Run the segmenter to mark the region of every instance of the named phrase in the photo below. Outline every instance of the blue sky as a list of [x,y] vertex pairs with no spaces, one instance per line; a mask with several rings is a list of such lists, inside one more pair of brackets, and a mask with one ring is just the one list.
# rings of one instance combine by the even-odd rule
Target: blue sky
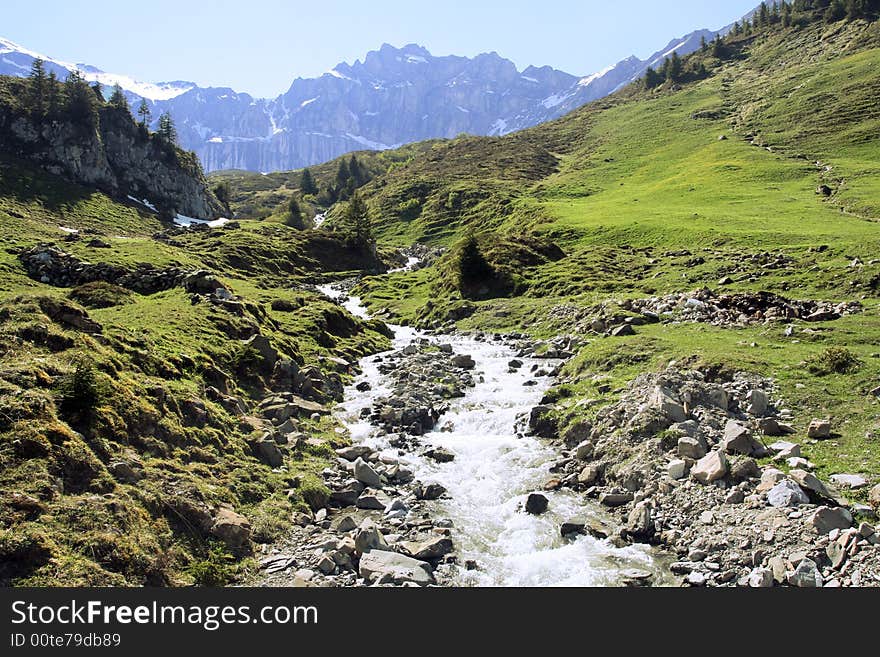
[[672,38],[703,27],[716,29],[736,20],[758,4],[758,0],[617,0],[503,0],[362,0],[358,1],[306,0],[150,0],[146,2],[111,0],[2,0],[0,35],[54,58],[91,64],[110,72],[123,73],[144,81],[190,80],[204,86],[228,86],[257,96],[272,97],[286,90],[294,78],[317,76],[342,61],[351,62],[386,42],[398,46],[418,42],[436,55],[457,54],[470,56],[493,50],[522,67],[548,65],[579,75],[591,74],[632,54],[645,58]]

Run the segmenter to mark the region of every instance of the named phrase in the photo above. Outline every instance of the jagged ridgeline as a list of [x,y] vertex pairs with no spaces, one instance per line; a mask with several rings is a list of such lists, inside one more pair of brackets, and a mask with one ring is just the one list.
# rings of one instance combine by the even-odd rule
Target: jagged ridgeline
[[173,123],[154,134],[137,124],[120,103],[105,103],[81,80],[60,84],[36,76],[29,80],[0,78],[0,507],[0,585],[148,585],[225,584],[247,568],[256,545],[280,537],[300,513],[323,507],[329,494],[319,474],[345,439],[327,413],[359,357],[388,347],[387,329],[379,322],[359,321],[304,283],[330,274],[338,277],[385,270],[372,245],[332,231],[300,230],[281,221],[242,221],[182,228],[166,220],[177,213],[207,220],[227,211],[208,189],[195,158],[173,145]]

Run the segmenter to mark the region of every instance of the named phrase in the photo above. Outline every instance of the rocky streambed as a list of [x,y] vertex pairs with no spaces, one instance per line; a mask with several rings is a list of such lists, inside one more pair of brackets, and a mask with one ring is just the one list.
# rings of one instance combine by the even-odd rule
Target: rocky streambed
[[[675,583],[666,559],[652,546],[628,544],[615,534],[613,520],[595,501],[559,485],[551,471],[559,459],[558,446],[531,434],[528,421],[552,382],[560,360],[549,356],[565,355],[564,346],[538,357],[524,336],[427,335],[397,326],[393,352],[364,359],[361,374],[348,388],[336,414],[350,431],[353,445],[337,452],[337,463],[322,474],[332,492],[329,508],[312,516],[304,515],[286,541],[262,558],[263,583],[273,586],[451,585],[456,586],[572,586],[659,585]],[[357,299],[347,297],[338,288],[323,288],[357,314],[365,314]]]

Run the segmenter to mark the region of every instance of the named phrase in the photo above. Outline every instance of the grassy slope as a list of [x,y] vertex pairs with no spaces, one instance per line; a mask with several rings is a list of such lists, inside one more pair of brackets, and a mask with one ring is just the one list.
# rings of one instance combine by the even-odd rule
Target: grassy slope
[[[824,475],[846,470],[880,474],[880,408],[868,391],[880,384],[880,324],[876,289],[870,283],[878,275],[877,246],[880,239],[880,143],[876,138],[880,120],[880,25],[857,22],[783,30],[733,43],[735,55],[723,62],[704,57],[713,75],[679,90],[665,88],[651,92],[633,87],[555,122],[503,139],[463,139],[442,145],[367,187],[383,240],[400,245],[412,240],[451,245],[468,229],[480,233],[488,258],[501,265],[505,237],[528,233],[559,244],[568,257],[516,267],[522,295],[476,303],[477,313],[460,325],[483,330],[527,329],[540,336],[564,330],[546,310],[558,304],[589,305],[602,300],[714,287],[727,274],[735,280],[730,290],[769,290],[794,298],[863,299],[866,313],[786,338],[780,328],[728,330],[703,326],[650,326],[631,339],[594,340],[570,370],[580,370],[573,397],[599,396],[586,374],[603,373],[620,388],[641,369],[693,357],[778,377],[781,397],[795,410],[801,428],[813,417],[832,416],[843,437],[808,449]],[[449,279],[452,267],[442,262],[432,270],[369,281],[361,288],[374,309],[389,309],[406,320],[442,318],[446,307],[457,304]],[[811,376],[802,364],[832,346],[847,346],[863,360],[862,368],[853,375]],[[404,219],[394,212],[400,200],[415,189],[420,192],[422,215]],[[445,200],[458,190],[484,190],[483,198],[456,208]],[[787,268],[771,271],[755,258],[765,251],[793,259]],[[829,199],[815,193],[821,183],[835,191]],[[821,254],[810,249],[818,245],[831,247]],[[850,267],[856,257],[865,264]]]
[[[268,541],[289,526],[294,510],[304,507],[339,436],[331,422],[303,421],[302,429],[319,440],[295,451],[282,470],[272,471],[252,456],[246,443],[254,430],[220,405],[206,400],[207,368],[214,366],[237,377],[231,392],[251,407],[265,394],[265,379],[248,365],[250,357],[233,334],[256,324],[283,356],[317,366],[324,355],[352,359],[387,345],[386,338],[329,303],[294,286],[317,272],[362,266],[330,235],[244,220],[239,228],[178,236],[176,245],[151,239],[151,235],[167,228],[150,215],[17,162],[0,159],[0,470],[0,579],[14,584],[154,584],[223,581],[234,569],[179,510],[188,503],[229,504],[252,520],[257,540]],[[193,304],[182,288],[151,295],[123,294],[117,306],[83,309],[104,327],[101,336],[91,336],[51,319],[44,310],[49,299],[76,310],[70,291],[30,280],[16,258],[19,250],[49,241],[85,260],[131,266],[141,263],[212,269],[247,304],[242,316],[207,303]],[[59,385],[83,354],[95,362],[101,396],[92,417],[85,422],[59,408]],[[114,480],[107,467],[117,459],[143,463],[145,479],[133,486]],[[205,427],[195,426],[181,410],[190,399],[204,402],[211,418]],[[22,510],[12,496],[24,494],[40,501],[39,513]],[[60,226],[88,231],[82,241],[65,242]],[[92,234],[111,244],[112,249],[94,249],[86,245]],[[273,311],[271,303],[282,299],[295,311]]]

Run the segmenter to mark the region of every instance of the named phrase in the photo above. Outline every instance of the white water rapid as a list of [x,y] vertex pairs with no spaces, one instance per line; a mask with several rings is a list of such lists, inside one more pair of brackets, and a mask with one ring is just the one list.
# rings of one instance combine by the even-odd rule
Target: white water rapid
[[[455,461],[442,465],[413,452],[402,453],[388,444],[387,437],[377,435],[376,429],[360,417],[362,409],[372,407],[374,399],[391,394],[387,378],[380,373],[376,356],[362,360],[362,373],[345,391],[345,401],[335,412],[351,431],[353,443],[364,444],[401,460],[424,483],[439,483],[447,489],[448,497],[433,503],[434,517],[451,520],[459,561],[452,584],[462,586],[616,586],[634,575],[630,571],[651,572],[654,586],[668,582],[666,571],[652,549],[641,545],[618,549],[609,542],[588,536],[562,538],[560,524],[573,518],[602,517],[599,505],[569,490],[545,492],[541,488],[551,478],[550,467],[559,457],[554,448],[535,437],[522,435],[521,421],[540,401],[552,381],[547,377],[535,379],[537,385],[527,386],[533,364],[547,365],[547,361],[521,359],[525,366],[512,374],[508,363],[517,356],[507,345],[461,336],[426,336],[409,327],[391,326],[395,333],[393,349],[401,349],[417,338],[426,337],[438,344],[451,344],[456,353],[472,355],[476,363],[476,388],[467,390],[465,398],[453,401],[449,412],[440,418],[437,430],[422,437],[424,447],[443,447],[455,453]],[[532,492],[543,492],[549,499],[549,510],[542,516],[532,516],[522,510],[526,498]],[[333,286],[323,286],[320,291],[342,302],[356,316],[369,317],[357,297],[348,297]],[[355,387],[366,380],[373,387],[362,393]],[[467,571],[465,563],[472,560],[479,568]]]

